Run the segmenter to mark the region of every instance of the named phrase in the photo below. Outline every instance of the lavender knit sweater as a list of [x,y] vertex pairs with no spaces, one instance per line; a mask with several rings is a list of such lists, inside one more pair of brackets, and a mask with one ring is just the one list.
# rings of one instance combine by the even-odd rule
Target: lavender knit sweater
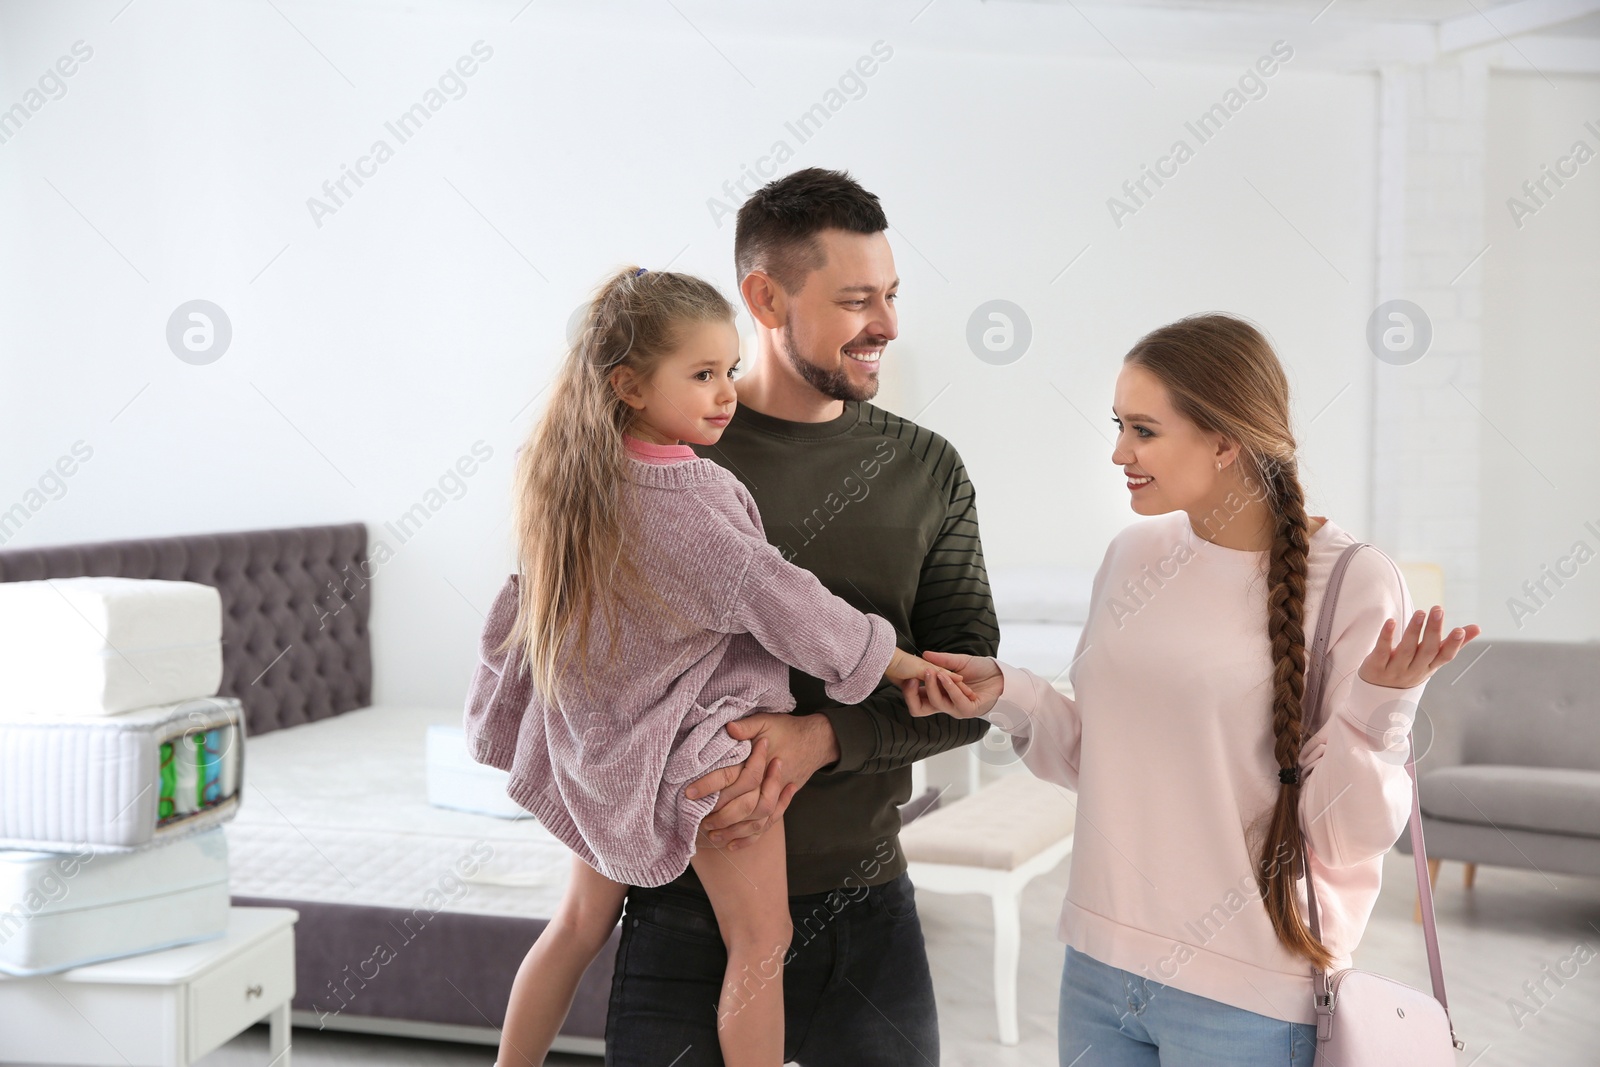
[[767,542],[756,505],[742,483],[713,461],[698,458],[658,466],[630,457],[629,472],[649,540],[635,548],[641,572],[674,608],[699,628],[686,634],[626,616],[613,648],[602,626],[592,626],[590,661],[610,679],[589,698],[576,670],[565,671],[560,705],[536,692],[515,654],[495,651],[515,618],[518,578],[510,576],[490,610],[465,711],[465,729],[474,759],[510,772],[508,794],[593,868],[615,881],[638,886],[662,885],[682,874],[695,850],[695,830],[716,803],[716,794],[689,801],[682,794],[687,782],[747,758],[751,744],[731,739],[724,725],[754,712],[789,712],[796,704],[788,686],[788,664],[825,681],[828,695],[845,706],[861,702],[877,688],[894,652],[895,634],[887,619],[858,611],[826,589],[812,573],[789,563]]

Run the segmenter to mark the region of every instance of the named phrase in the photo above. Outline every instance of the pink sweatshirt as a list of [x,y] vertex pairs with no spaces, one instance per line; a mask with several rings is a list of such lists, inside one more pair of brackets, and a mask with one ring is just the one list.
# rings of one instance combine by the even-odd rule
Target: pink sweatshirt
[[707,772],[745,760],[751,744],[730,738],[725,724],[756,712],[789,712],[796,704],[789,688],[789,665],[823,680],[829,697],[845,705],[858,704],[878,688],[895,649],[895,632],[887,619],[858,611],[826,589],[812,573],[790,563],[766,540],[756,504],[742,484],[716,462],[695,457],[691,449],[629,440],[629,473],[648,535],[634,557],[646,579],[697,628],[681,633],[624,616],[615,648],[600,625],[591,632],[590,662],[610,669],[609,684],[589,697],[575,669],[568,669],[560,705],[540,695],[514,657],[494,650],[509,631],[517,609],[518,576],[510,576],[490,610],[465,711],[467,740],[476,760],[511,772],[507,793],[599,873],[634,886],[657,886],[682,874],[695,850],[695,829],[716,803],[717,793],[688,801],[683,787]]
[[[986,718],[1011,734],[1014,748],[1035,775],[1077,791],[1078,814],[1069,885],[1057,928],[1060,939],[1095,959],[1186,991],[1277,1019],[1313,1023],[1311,967],[1278,944],[1252,874],[1258,850],[1250,826],[1268,814],[1279,789],[1270,722],[1272,662],[1266,628],[1266,553],[1227,549],[1196,536],[1184,511],[1132,524],[1112,540],[1094,582],[1091,611],[1070,670],[1075,699],[1025,669],[1002,664],[1004,694]],[[1339,966],[1348,966],[1379,892],[1382,859],[1406,824],[1411,800],[1405,741],[1423,686],[1406,690],[1370,685],[1356,675],[1386,618],[1408,622],[1412,606],[1400,572],[1381,551],[1359,551],[1347,571],[1333,624],[1326,694],[1327,724],[1305,747],[1301,810],[1321,907],[1323,939]],[[1311,536],[1304,624],[1310,642],[1332,563],[1353,538],[1330,521]]]

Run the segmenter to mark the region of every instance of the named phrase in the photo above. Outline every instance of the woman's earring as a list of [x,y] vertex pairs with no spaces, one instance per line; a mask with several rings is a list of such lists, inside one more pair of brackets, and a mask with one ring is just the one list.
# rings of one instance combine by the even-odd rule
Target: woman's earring
[[1216,464],[1216,469],[1220,472],[1222,468],[1222,464],[1219,460]]

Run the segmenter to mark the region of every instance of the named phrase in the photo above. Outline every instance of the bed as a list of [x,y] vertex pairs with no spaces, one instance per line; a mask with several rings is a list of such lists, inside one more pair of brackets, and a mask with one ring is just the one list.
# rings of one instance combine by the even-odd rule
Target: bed
[[[0,582],[97,575],[195,581],[218,588],[223,606],[223,677],[220,693],[240,698],[246,715],[245,791],[238,815],[226,828],[231,857],[230,892],[236,905],[285,906],[297,909],[295,1025],[494,1044],[517,966],[559,901],[569,869],[569,853],[531,818],[507,819],[429,805],[423,769],[428,726],[460,724],[461,707],[373,706],[369,621],[372,577],[366,526],[349,524],[0,550]],[[616,934],[584,977],[556,1049],[601,1055]]]

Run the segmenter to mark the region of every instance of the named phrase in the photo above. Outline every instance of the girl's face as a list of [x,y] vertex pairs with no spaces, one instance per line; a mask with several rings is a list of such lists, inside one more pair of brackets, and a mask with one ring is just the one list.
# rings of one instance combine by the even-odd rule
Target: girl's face
[[1205,432],[1173,409],[1166,387],[1150,372],[1139,365],[1124,364],[1116,382],[1113,409],[1118,434],[1111,459],[1125,471],[1132,509],[1140,515],[1158,515],[1181,509],[1193,514],[1210,511],[1233,483],[1232,465],[1238,456],[1238,447],[1217,434]]
[[612,383],[626,403],[635,411],[631,434],[653,443],[715,445],[733,415],[737,400],[732,374],[739,361],[739,339],[732,320],[712,320],[684,325],[679,345],[658,360],[654,372],[643,382],[627,367],[613,372]]

